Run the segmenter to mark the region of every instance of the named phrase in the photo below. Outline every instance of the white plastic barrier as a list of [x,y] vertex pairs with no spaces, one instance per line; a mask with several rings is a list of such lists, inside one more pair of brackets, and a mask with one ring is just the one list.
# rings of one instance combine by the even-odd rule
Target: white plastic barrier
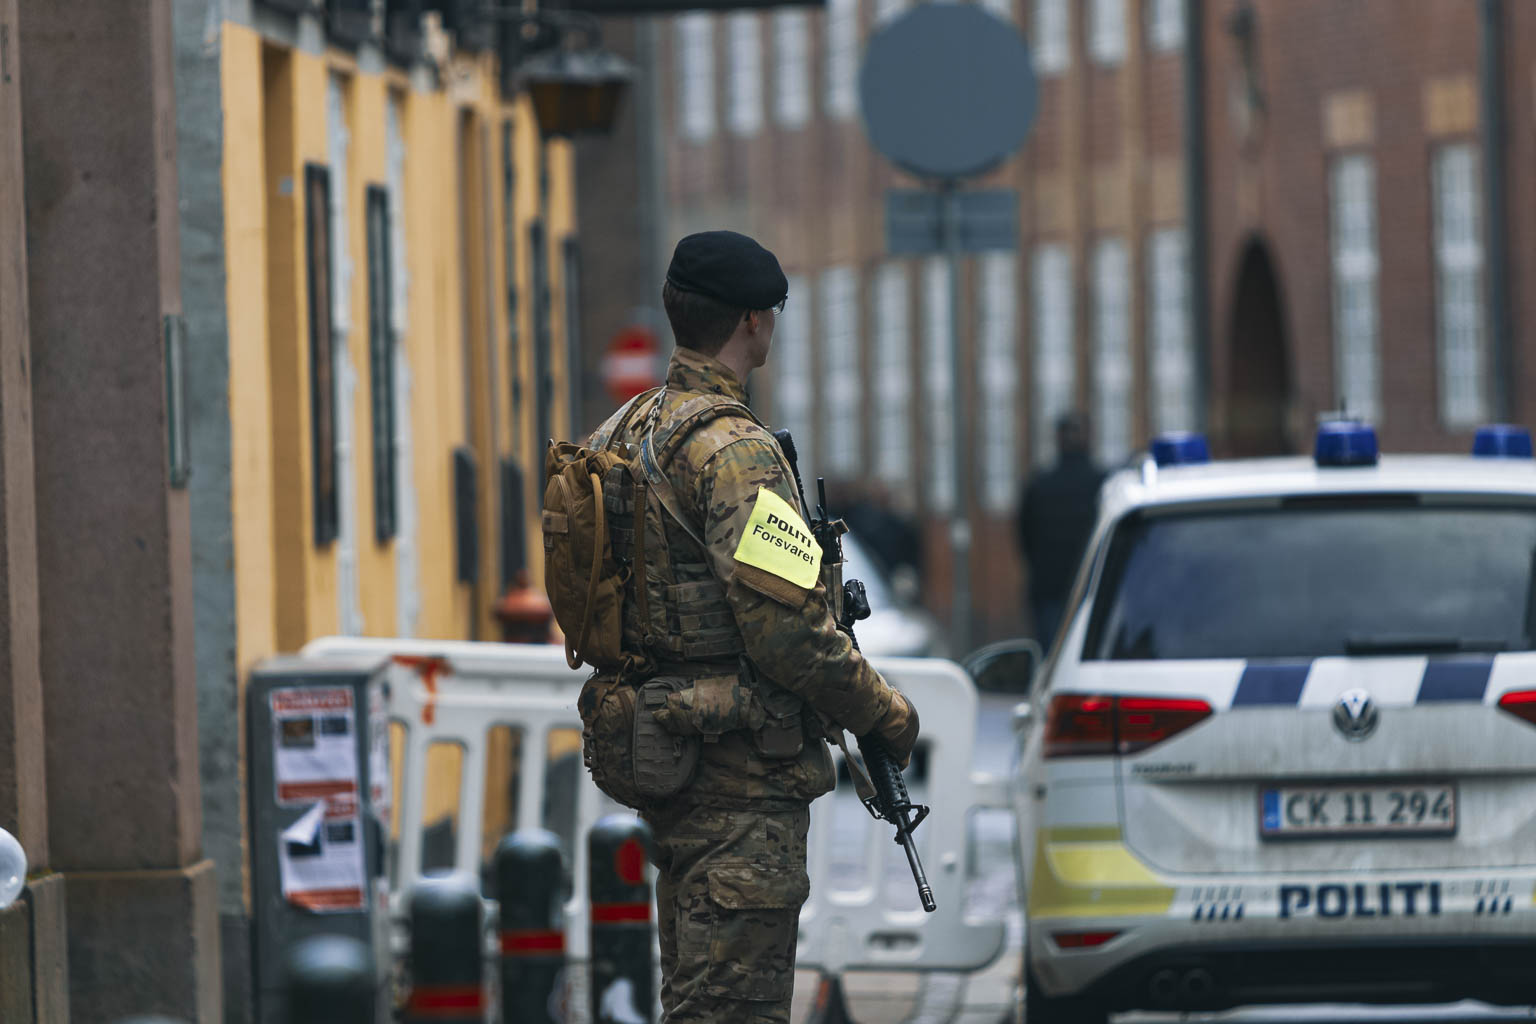
[[813,803],[809,859],[811,897],[802,910],[798,964],[835,974],[856,969],[969,971],[987,966],[1002,952],[1005,936],[1002,908],[982,920],[965,917],[966,866],[971,863],[969,816],[972,808],[999,804],[990,777],[972,774],[978,706],[974,684],[959,666],[943,659],[873,658],[873,664],[890,683],[911,697],[921,716],[921,746],[926,748],[926,775],[919,780],[907,779],[913,801],[931,806],[931,812],[914,835],[939,910],[931,914],[922,912],[905,855],[894,840],[894,827],[870,817],[844,783],[836,793]]
[[391,899],[394,917],[405,918],[409,886],[421,877],[427,754],[432,743],[459,743],[463,751],[453,872],[479,876],[481,866],[489,735],[493,728],[507,725],[522,732],[514,829],[550,827],[546,812],[564,816],[574,827],[572,854],[572,892],[566,907],[568,955],[586,960],[587,831],[604,814],[625,811],[592,786],[576,755],[577,783],[563,801],[548,777],[550,731],[581,729],[576,701],[587,672],[570,670],[561,648],[553,646],[334,637],[309,643],[301,653],[308,658],[370,654],[394,659],[389,668],[389,717],[407,728],[402,763],[396,767],[403,781],[399,800],[398,888]]
[[[964,886],[970,836],[967,819],[972,807],[1007,807],[992,778],[971,774],[978,702],[973,684],[957,665],[939,659],[874,659],[875,666],[920,708],[927,772],[912,784],[913,798],[934,808],[916,834],[939,910],[926,915],[917,904],[914,886],[891,825],[871,819],[845,785],[814,804],[808,857],[812,896],[802,911],[798,964],[834,972],[863,969],[964,971],[983,968],[1000,954],[1005,940],[1001,909],[981,920],[965,917]],[[550,731],[581,729],[575,702],[588,670],[570,670],[559,647],[549,646],[336,637],[314,641],[301,652],[308,658],[370,654],[391,658],[389,716],[407,728],[401,771],[399,866],[400,890],[393,895],[392,913],[403,918],[410,884],[421,876],[427,751],[437,741],[458,744],[464,750],[452,871],[477,875],[481,869],[488,736],[494,727],[509,726],[522,731],[514,828],[552,827],[570,836],[573,856],[573,892],[567,906],[567,950],[573,959],[586,959],[586,833],[602,815],[624,810],[597,791],[580,765],[579,749],[555,780],[548,771]]]

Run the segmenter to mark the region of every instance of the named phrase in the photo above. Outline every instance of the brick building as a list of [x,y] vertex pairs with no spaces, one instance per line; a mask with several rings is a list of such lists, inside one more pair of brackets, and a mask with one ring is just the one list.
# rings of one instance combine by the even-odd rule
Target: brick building
[[753,382],[765,415],[795,431],[804,454],[830,479],[878,486],[924,527],[925,599],[942,616],[949,600],[952,446],[949,403],[965,402],[971,421],[974,642],[1028,630],[1011,520],[1023,476],[1052,458],[1051,421],[1073,406],[1093,415],[1097,459],[1119,465],[1164,429],[1207,428],[1219,455],[1305,450],[1316,416],[1343,406],[1378,423],[1388,449],[1462,450],[1478,422],[1536,416],[1519,330],[1536,316],[1536,291],[1518,285],[1536,272],[1536,201],[1511,170],[1536,160],[1536,6],[1475,0],[985,0],[1027,36],[1040,85],[1040,120],[1021,153],[977,185],[1020,189],[1019,249],[967,260],[960,343],[968,372],[952,382],[943,263],[885,258],[881,202],[887,187],[916,185],[893,171],[865,142],[855,83],[869,35],[908,6],[903,0],[827,0],[826,7],[687,14],[654,22],[636,55],[645,71],[645,126],[662,144],[640,162],[660,209],[638,247],[651,267],[637,293],[656,323],[665,324],[651,289],[673,241],[688,231],[725,225],[755,234],[781,256],[792,283],[768,380]]
[[1528,5],[1468,0],[1390,0],[1345,4],[1316,0],[1226,0],[1209,5],[1202,32],[1208,62],[1204,143],[1208,153],[1212,425],[1221,446],[1231,453],[1266,453],[1304,446],[1316,415],[1343,405],[1380,426],[1384,446],[1401,450],[1464,450],[1476,425],[1496,419],[1529,420],[1533,411],[1519,338],[1536,296],[1518,285],[1535,271],[1526,242],[1536,230],[1536,205],[1510,172],[1532,160],[1536,117],[1532,93],[1536,14]]

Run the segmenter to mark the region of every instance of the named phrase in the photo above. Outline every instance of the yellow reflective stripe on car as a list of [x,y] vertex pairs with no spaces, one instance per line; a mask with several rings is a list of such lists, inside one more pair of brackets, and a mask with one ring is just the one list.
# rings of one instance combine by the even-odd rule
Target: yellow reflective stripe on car
[[1175,896],[1175,889],[1163,883],[1125,847],[1119,828],[1112,827],[1042,829],[1038,835],[1028,901],[1028,912],[1031,917],[1094,917],[1160,915],[1168,913]]

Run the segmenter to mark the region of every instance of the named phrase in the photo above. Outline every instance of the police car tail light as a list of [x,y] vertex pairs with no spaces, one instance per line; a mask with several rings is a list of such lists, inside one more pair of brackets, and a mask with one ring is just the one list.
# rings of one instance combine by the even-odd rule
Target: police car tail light
[[1117,734],[1118,753],[1127,754],[1139,752],[1195,725],[1212,714],[1212,708],[1204,700],[1136,697],[1123,697],[1118,699]]
[[1510,691],[1499,698],[1499,708],[1531,724],[1536,725],[1536,690]]
[[1060,694],[1053,698],[1049,708],[1044,739],[1044,757],[1077,756],[1106,756],[1115,753],[1115,698],[1100,695]]
[[1052,941],[1061,949],[1072,949],[1093,948],[1103,945],[1119,935],[1120,931],[1083,931],[1079,932],[1052,932]]
[[1212,714],[1211,705],[1200,699],[1150,697],[1116,697],[1101,695],[1062,694],[1052,698],[1044,740],[1044,757],[1132,754],[1145,750],[1195,725]]

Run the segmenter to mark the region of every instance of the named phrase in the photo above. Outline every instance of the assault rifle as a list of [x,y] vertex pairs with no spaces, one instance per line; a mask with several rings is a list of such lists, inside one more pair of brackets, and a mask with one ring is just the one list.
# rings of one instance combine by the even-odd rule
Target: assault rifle
[[[896,827],[895,842],[903,848],[915,880],[923,909],[931,914],[937,907],[913,838],[914,831],[929,814],[929,806],[913,804],[895,758],[879,736],[872,734],[856,738],[874,792],[861,800],[872,816],[890,823]],[[830,518],[826,510],[825,479],[817,478],[818,506],[810,526],[831,575],[828,592],[839,627],[847,634],[857,651],[858,643],[852,624],[869,617],[871,611],[863,583],[857,579],[842,580],[843,557],[841,536],[849,530],[843,520]],[[798,454],[789,431],[781,429],[773,432],[792,469],[802,505],[808,508],[799,474]]]

